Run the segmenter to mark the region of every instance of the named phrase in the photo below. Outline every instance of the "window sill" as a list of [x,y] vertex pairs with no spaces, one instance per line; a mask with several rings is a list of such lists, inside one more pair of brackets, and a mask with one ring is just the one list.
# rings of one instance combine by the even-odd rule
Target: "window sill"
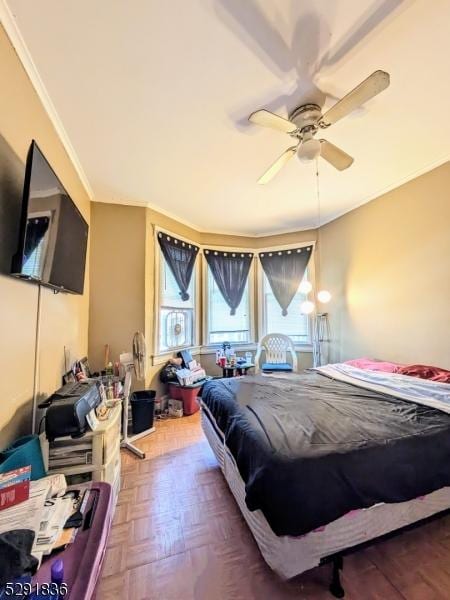
[[177,353],[183,350],[189,350],[193,356],[200,354],[201,346],[195,346],[189,347],[183,346],[181,347],[175,348],[165,352],[162,352],[158,354],[152,355],[151,362],[152,366],[156,366],[163,365],[168,362],[172,358],[176,358]]
[[[208,345],[188,347],[181,347],[173,349],[169,351],[156,354],[151,356],[151,362],[152,366],[160,366],[166,364],[171,358],[175,358],[177,353],[182,350],[189,350],[193,356],[198,355],[215,355],[216,351],[221,348],[221,344],[217,344],[215,345]],[[246,344],[235,344],[231,346],[239,353],[241,353],[249,351],[256,352],[257,348],[257,343],[248,343]],[[313,345],[309,343],[307,344],[296,344],[295,349],[297,353],[313,353]]]
[[[256,352],[257,348],[257,343],[249,343],[245,344],[230,344],[236,351],[238,353],[249,351]],[[218,349],[221,349],[221,344],[214,345],[206,345],[199,347],[199,351],[200,355],[210,355],[215,354]],[[298,353],[313,353],[313,347],[311,343],[305,344],[295,344],[295,351]]]

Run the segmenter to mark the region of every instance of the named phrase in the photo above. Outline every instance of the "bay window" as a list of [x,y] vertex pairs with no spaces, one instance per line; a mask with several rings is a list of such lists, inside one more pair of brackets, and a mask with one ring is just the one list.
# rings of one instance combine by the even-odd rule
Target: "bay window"
[[[171,257],[167,257],[168,263],[157,243],[156,246],[156,278],[155,353],[164,355],[182,348],[193,348],[198,351],[199,338],[202,332],[202,343],[207,346],[215,346],[227,342],[237,347],[255,344],[264,335],[275,333],[287,334],[296,345],[310,345],[312,340],[311,316],[302,314],[300,309],[301,305],[309,296],[302,291],[302,282],[314,280],[314,265],[312,259],[308,262],[302,279],[288,307],[284,307],[292,293],[292,287],[287,299],[281,300],[277,270],[268,271],[267,262],[262,263],[260,257],[263,252],[291,255],[291,249],[310,251],[314,248],[311,244],[286,246],[255,251],[234,249],[204,248],[202,257],[198,255],[188,288],[183,284],[181,288],[178,273],[176,280],[169,264]],[[248,257],[251,261],[245,272],[246,282],[239,302],[244,280],[242,272],[231,267],[230,257],[236,257],[238,253],[240,257]],[[297,280],[298,268],[291,270],[285,264],[279,271],[292,283]],[[188,240],[177,240],[182,246],[191,244]],[[269,278],[277,294],[276,298],[269,282]],[[158,360],[164,360],[162,355]]]

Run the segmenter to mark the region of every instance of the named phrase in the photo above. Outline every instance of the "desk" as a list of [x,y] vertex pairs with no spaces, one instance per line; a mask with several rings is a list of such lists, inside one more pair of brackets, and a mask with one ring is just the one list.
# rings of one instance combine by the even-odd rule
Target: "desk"
[[248,370],[256,366],[252,363],[246,363],[237,364],[234,366],[228,366],[222,367],[223,378],[228,378],[237,376],[246,375]]

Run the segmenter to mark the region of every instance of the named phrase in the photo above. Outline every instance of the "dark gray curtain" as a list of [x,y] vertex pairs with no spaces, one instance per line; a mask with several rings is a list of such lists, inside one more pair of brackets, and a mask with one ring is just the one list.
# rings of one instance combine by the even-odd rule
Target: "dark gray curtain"
[[259,257],[263,268],[274,295],[281,307],[283,316],[287,316],[287,309],[297,291],[312,253],[312,246],[288,250],[259,253]]
[[251,253],[229,252],[225,252],[210,250],[205,250],[204,254],[215,281],[223,297],[230,308],[230,314],[234,315],[241,301],[247,280],[253,256]]
[[179,287],[181,299],[186,302],[189,298],[188,290],[198,251],[198,247],[163,233],[159,231],[158,239],[163,255]]

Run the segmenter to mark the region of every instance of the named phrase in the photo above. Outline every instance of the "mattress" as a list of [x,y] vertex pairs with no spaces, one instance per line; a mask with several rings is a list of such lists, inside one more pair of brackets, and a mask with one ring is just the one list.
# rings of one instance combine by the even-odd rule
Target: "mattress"
[[245,501],[245,486],[234,459],[225,442],[223,434],[207,406],[202,402],[202,427],[232,493],[251,531],[266,562],[282,579],[288,579],[319,565],[321,560],[345,549],[353,547],[426,518],[450,508],[450,487],[445,487],[429,494],[406,502],[391,504],[378,504],[366,509],[352,511],[328,524],[301,536],[279,536],[275,535],[261,510],[249,511]]
[[206,383],[201,397],[222,436],[244,483],[246,508],[252,511],[260,510],[276,536],[297,536],[306,534],[359,509],[367,509],[380,503],[391,504],[409,501],[450,485],[450,388],[447,384],[420,383],[413,378],[383,373],[367,373],[349,366],[335,367],[320,373],[314,372],[298,375],[219,380]]

